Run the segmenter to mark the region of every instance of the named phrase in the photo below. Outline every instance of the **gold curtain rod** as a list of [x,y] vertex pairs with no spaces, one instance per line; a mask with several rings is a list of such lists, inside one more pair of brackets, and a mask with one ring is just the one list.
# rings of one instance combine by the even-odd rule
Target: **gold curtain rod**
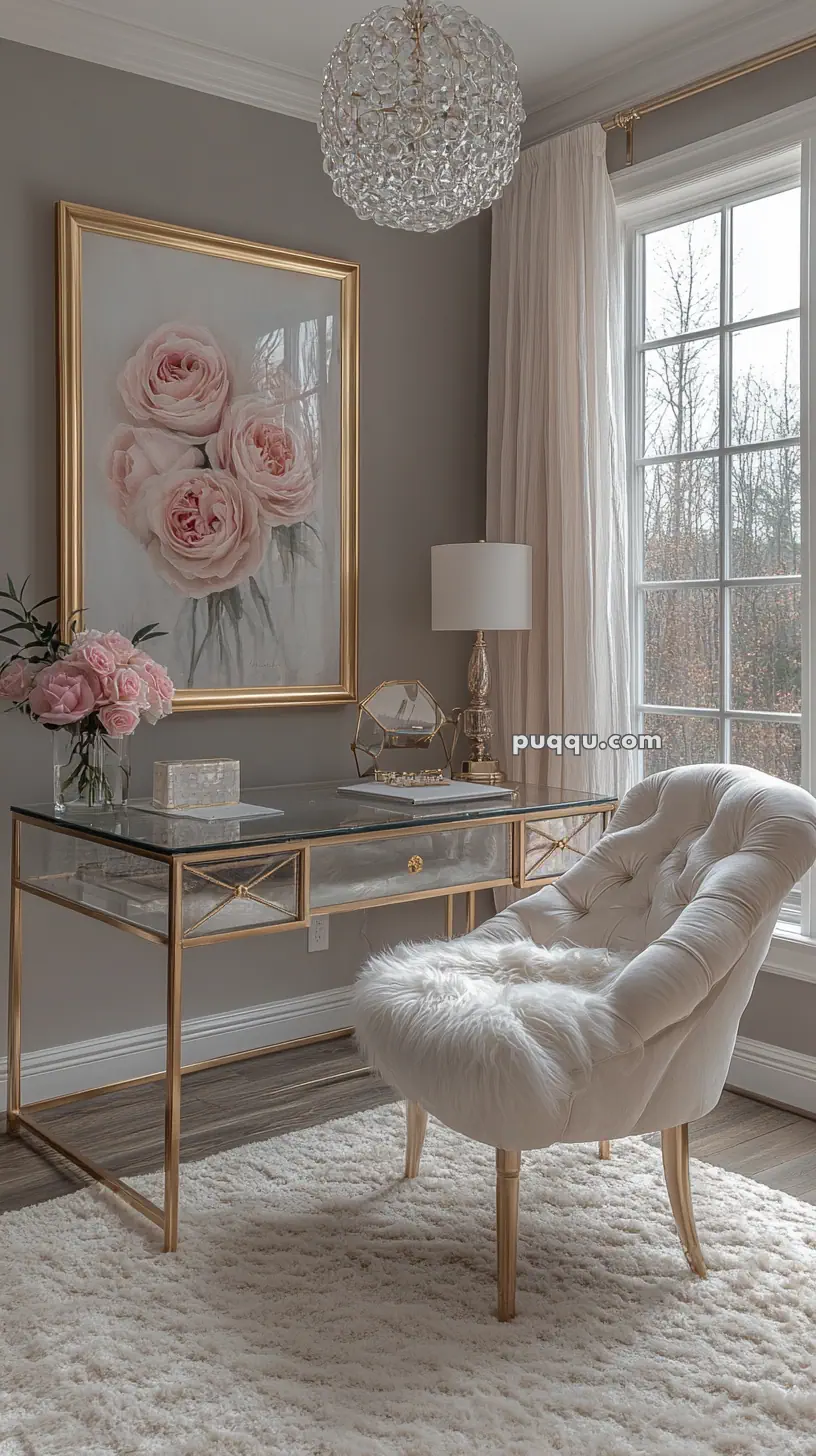
[[604,130],[624,129],[627,135],[627,148],[626,165],[632,165],[634,158],[634,123],[646,115],[680,101],[689,99],[704,92],[810,50],[816,48],[816,34],[812,34],[801,39],[724,70],[709,75],[698,81],[659,96],[651,98],[628,109],[620,111],[602,123]]

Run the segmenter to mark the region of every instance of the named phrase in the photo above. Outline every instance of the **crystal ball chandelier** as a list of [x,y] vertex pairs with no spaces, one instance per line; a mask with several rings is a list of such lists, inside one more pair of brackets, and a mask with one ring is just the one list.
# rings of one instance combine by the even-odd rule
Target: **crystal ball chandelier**
[[319,127],[325,170],[332,179],[334,192],[362,219],[405,230],[436,231],[449,228],[491,206],[509,183],[519,156],[521,125],[525,118],[514,53],[494,30],[460,6],[437,0],[410,0],[403,6],[388,6],[374,11],[348,31],[334,51],[324,75]]

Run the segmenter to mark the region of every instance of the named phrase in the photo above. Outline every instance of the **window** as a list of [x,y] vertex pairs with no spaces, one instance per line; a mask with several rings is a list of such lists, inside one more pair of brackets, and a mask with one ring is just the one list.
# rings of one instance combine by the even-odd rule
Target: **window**
[[[632,582],[633,730],[662,737],[662,747],[640,754],[643,774],[683,763],[721,761],[748,764],[813,789],[816,784],[816,674],[812,667],[816,630],[816,511],[816,356],[816,103],[808,102],[613,175],[613,185],[625,226],[627,246],[627,396]],[[816,870],[793,892],[781,914],[789,929],[816,940]]]
[[643,732],[662,736],[663,748],[643,753],[644,773],[685,763],[722,761],[747,764],[798,783],[802,775],[800,337],[801,188],[777,184],[705,209],[651,221],[633,232],[633,337],[630,363],[637,710]]

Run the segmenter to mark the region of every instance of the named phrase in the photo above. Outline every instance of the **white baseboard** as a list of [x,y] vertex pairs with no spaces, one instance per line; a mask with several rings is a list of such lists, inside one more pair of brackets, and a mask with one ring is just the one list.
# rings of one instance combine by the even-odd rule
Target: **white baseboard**
[[[349,1025],[350,986],[185,1021],[183,1029],[183,1057],[186,1064],[341,1029]],[[163,1070],[165,1053],[164,1026],[155,1026],[27,1053],[23,1057],[23,1100],[28,1103]],[[816,1057],[738,1036],[728,1078],[729,1088],[769,1099],[816,1115]],[[6,1058],[0,1059],[0,1108],[5,1109]]]
[[[183,1061],[192,1063],[340,1029],[349,1025],[350,986],[184,1021],[183,1030]],[[165,1027],[154,1026],[23,1054],[23,1102],[32,1102],[163,1070],[165,1062]],[[0,1060],[2,1109],[6,1109],[6,1058]]]
[[816,1115],[816,1056],[803,1054],[745,1037],[738,1037],[731,1063],[727,1084],[732,1090],[741,1091]]

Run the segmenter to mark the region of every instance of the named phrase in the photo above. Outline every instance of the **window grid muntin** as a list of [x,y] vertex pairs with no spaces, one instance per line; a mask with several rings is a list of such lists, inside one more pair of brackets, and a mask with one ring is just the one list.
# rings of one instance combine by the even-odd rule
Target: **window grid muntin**
[[[718,721],[721,761],[730,762],[732,721],[798,724],[802,731],[802,715],[731,709],[731,586],[774,586],[802,584],[802,574],[753,578],[730,576],[731,534],[731,460],[736,453],[801,446],[801,413],[799,435],[744,445],[731,443],[731,372],[733,335],[747,328],[797,320],[802,321],[801,285],[799,309],[789,309],[747,320],[733,320],[733,208],[748,202],[801,188],[801,182],[782,180],[722,198],[720,206],[701,205],[699,209],[687,209],[638,227],[635,234],[633,290],[634,389],[632,398],[634,513],[633,551],[638,573],[634,600],[636,712],[639,733],[644,731],[644,718],[677,715]],[[650,466],[707,458],[717,460],[719,501],[718,542],[719,577],[654,582],[644,580],[644,471]],[[645,703],[643,696],[645,677],[644,642],[645,599],[647,592],[693,588],[717,588],[719,603],[719,707],[715,709]],[[719,326],[654,340],[644,339],[646,311],[645,241],[650,234],[716,214],[720,217]],[[643,455],[646,355],[654,350],[710,338],[719,338],[719,423],[718,446],[655,457]],[[800,518],[800,529],[804,540],[804,522]]]

